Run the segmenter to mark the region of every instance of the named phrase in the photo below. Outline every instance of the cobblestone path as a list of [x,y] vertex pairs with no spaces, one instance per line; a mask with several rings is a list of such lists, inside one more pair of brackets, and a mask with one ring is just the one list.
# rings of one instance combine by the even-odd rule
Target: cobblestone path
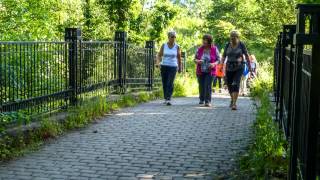
[[163,105],[158,101],[142,104],[132,108],[126,108],[111,115],[85,129],[69,133],[46,145],[38,151],[7,163],[0,164],[0,179],[6,180],[25,179],[35,180],[42,179],[73,179],[77,180],[88,179],[118,180],[167,179],[173,180],[196,179],[212,179],[217,174],[230,171],[234,168],[236,156],[244,150],[250,139],[250,126],[255,118],[255,108],[250,98],[239,98],[239,111],[231,111],[228,107],[230,99],[225,96],[214,96],[213,101],[213,107],[209,108],[199,107],[197,98],[193,97],[175,99],[173,106],[168,107]]

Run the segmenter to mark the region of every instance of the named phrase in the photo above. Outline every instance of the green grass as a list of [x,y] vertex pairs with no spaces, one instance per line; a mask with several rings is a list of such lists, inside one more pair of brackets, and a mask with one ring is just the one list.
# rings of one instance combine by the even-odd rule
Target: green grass
[[265,62],[260,68],[260,77],[254,81],[253,86],[251,89],[251,94],[254,99],[258,102],[256,120],[252,128],[254,132],[253,143],[249,147],[247,153],[240,158],[240,175],[249,179],[273,179],[271,178],[285,179],[287,178],[288,164],[287,149],[286,151],[287,143],[285,140],[281,131],[280,131],[277,123],[275,123],[272,117],[274,112],[274,108],[270,101],[269,95],[272,90],[272,73],[271,65]]
[[17,135],[13,136],[6,134],[2,130],[2,138],[0,138],[0,161],[5,161],[22,155],[29,151],[33,151],[39,148],[45,141],[56,138],[71,130],[87,127],[90,123],[97,120],[107,114],[124,107],[129,107],[137,105],[139,103],[146,102],[160,97],[160,93],[157,91],[151,93],[145,92],[141,92],[136,95],[127,94],[122,96],[117,100],[112,102],[107,101],[106,97],[95,97],[84,101],[75,107],[71,107],[65,112],[66,114],[65,120],[60,122],[52,120],[51,117],[42,119],[40,123],[40,127],[34,129],[30,131],[25,132],[19,131]]
[[183,97],[190,96],[198,94],[198,84],[195,75],[193,76],[188,73],[186,73],[178,76],[175,81],[174,87],[174,91],[173,96],[176,97]]

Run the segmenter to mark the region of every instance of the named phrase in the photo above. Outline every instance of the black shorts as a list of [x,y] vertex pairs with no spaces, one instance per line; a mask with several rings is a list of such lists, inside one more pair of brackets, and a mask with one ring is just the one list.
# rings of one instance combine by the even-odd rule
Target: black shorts
[[226,82],[228,87],[229,93],[239,92],[240,86],[241,77],[242,77],[244,69],[243,67],[240,68],[234,71],[227,71],[226,74]]

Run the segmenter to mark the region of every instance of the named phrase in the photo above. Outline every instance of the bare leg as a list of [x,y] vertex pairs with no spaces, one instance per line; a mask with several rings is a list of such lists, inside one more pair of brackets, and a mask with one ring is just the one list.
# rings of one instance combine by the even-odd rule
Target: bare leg
[[232,110],[237,110],[237,105],[236,105],[239,94],[239,92],[234,92],[233,94],[232,92],[233,100]]
[[230,106],[230,109],[233,105],[233,101],[234,97],[233,99],[233,93],[230,92],[230,98],[231,100],[229,108]]

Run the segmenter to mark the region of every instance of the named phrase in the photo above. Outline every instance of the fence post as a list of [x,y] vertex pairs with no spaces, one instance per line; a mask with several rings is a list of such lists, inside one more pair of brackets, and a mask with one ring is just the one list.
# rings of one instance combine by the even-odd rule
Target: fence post
[[[289,179],[293,180],[297,179],[297,175],[302,176],[298,179],[316,179],[316,167],[320,165],[317,161],[317,153],[319,153],[319,122],[320,118],[319,115],[320,107],[319,94],[320,88],[319,84],[320,78],[320,65],[319,61],[320,55],[319,51],[320,45],[320,32],[319,28],[320,22],[320,5],[305,4],[301,4],[296,7],[298,8],[296,33],[294,36],[294,44],[296,48],[295,57],[295,77],[293,113],[292,120],[293,120],[292,127],[292,136],[290,154],[290,160]],[[311,55],[311,59],[307,60],[304,57],[304,45],[311,45],[312,49]],[[306,32],[306,23],[308,23],[310,32]],[[312,18],[307,21],[308,17]]]
[[69,98],[71,105],[75,105],[77,102],[77,90],[78,92],[77,83],[77,67],[79,54],[78,53],[78,43],[81,42],[81,30],[78,28],[66,28],[65,31],[65,41],[69,43],[67,47],[68,47],[68,60],[69,80],[69,88],[71,89],[71,93],[69,94]]
[[145,46],[147,53],[147,69],[148,83],[147,87],[148,85],[148,89],[150,92],[153,88],[153,84],[154,80],[153,81],[154,75],[154,64],[155,66],[154,59],[154,55],[155,51],[154,47],[155,45],[154,41],[146,41],[146,46]]
[[278,42],[279,42],[278,46],[277,61],[277,74],[276,85],[277,83],[276,92],[276,120],[279,124],[280,123],[279,119],[280,105],[280,90],[281,78],[280,74],[281,76],[281,57],[282,41],[282,34],[284,33],[280,32]]
[[115,61],[114,65],[115,67],[114,69],[116,70],[117,74],[116,73],[117,79],[116,77],[119,90],[120,93],[124,93],[126,90],[126,74],[127,54],[127,32],[122,31],[119,31],[115,32],[115,39],[116,43],[115,50]]
[[181,52],[182,64],[182,72],[184,72],[185,74],[186,70],[186,52]]
[[[275,47],[274,56],[274,64],[273,85],[274,101],[276,104],[277,102],[277,96],[278,96],[277,94],[278,90],[277,85],[278,69],[278,61],[280,45],[280,34],[277,39],[277,42]],[[276,119],[277,121],[277,117],[276,115]],[[276,110],[277,112],[277,109]]]

